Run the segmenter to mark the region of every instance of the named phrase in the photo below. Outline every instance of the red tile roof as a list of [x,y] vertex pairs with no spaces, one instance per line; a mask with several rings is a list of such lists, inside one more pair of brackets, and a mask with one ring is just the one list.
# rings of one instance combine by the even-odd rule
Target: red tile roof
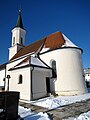
[[55,33],[50,35],[46,37],[45,46],[47,48],[53,49],[58,48],[59,48],[63,45],[65,41],[63,37],[61,32],[57,32]]
[[25,55],[31,53],[35,53],[43,44],[45,48],[50,48],[50,50],[57,49],[55,48],[60,48],[65,42],[65,41],[63,37],[61,32],[57,32],[55,33],[54,33],[42,39],[27,46],[22,48],[19,52],[18,50],[18,53],[14,55],[10,61]]
[[10,61],[25,55],[31,53],[35,52],[34,53],[40,48],[40,47],[44,42],[45,39],[41,39],[43,40],[40,40],[34,43],[22,48],[19,52],[18,50],[18,53],[13,56]]
[[[29,61],[30,57],[28,57],[26,58],[15,66],[14,67],[21,65],[21,64],[26,63]],[[28,64],[29,64],[30,63],[28,63]]]

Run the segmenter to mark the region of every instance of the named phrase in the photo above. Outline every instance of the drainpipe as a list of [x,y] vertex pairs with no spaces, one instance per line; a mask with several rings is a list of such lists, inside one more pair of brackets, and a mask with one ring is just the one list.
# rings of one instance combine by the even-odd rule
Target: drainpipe
[[32,66],[30,70],[31,70],[31,100],[33,100],[33,80],[32,82],[33,78],[33,73],[34,67]]

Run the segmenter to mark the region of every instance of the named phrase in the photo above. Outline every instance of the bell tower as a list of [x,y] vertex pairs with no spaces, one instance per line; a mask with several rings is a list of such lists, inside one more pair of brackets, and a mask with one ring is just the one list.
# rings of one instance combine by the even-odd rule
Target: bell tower
[[24,47],[25,42],[25,38],[26,32],[23,26],[21,14],[21,10],[19,10],[19,13],[18,18],[16,24],[16,25],[12,31],[12,43],[10,48],[9,49],[9,60],[23,47]]

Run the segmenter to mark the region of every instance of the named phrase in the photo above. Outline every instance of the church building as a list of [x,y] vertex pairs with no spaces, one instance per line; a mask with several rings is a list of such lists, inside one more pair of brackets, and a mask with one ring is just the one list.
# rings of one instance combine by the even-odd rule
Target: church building
[[83,94],[87,92],[84,75],[82,62],[82,58],[81,58],[83,51],[82,49],[78,47],[74,44],[61,32],[56,32],[49,35],[42,39],[31,44],[27,46],[25,46],[25,39],[26,31],[23,26],[21,14],[20,10],[19,13],[16,25],[12,31],[12,43],[10,48],[9,49],[9,58],[8,62],[2,65],[0,65],[0,91],[19,91],[20,93],[20,99],[25,100],[32,100],[40,98],[47,96],[48,93],[60,95],[74,95]]

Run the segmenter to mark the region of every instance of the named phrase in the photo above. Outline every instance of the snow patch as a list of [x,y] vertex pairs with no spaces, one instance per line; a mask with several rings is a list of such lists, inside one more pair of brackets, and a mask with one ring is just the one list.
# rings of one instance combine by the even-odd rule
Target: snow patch
[[[30,108],[26,108],[19,106],[18,110],[18,114],[19,114],[21,118],[24,118],[24,120],[50,120],[48,115],[46,114],[48,113],[38,112],[40,113],[35,113],[31,112],[31,109]],[[20,120],[19,118],[18,120]]]
[[21,106],[18,107],[18,112],[21,118],[22,117],[23,118],[31,114],[31,109],[29,108],[30,109],[26,108],[25,108]]
[[78,47],[70,41],[64,34],[62,34],[65,40],[65,44],[61,47]]
[[31,57],[31,64],[33,65],[45,67],[47,68],[47,67],[41,60],[36,57]]
[[90,120],[90,111],[86,112],[88,113],[84,113],[79,116],[80,117],[73,119],[76,120]]
[[47,51],[51,49],[49,48],[44,48],[39,52],[42,53]]
[[88,93],[86,94],[74,96],[62,96],[54,98],[52,97],[53,98],[48,97],[50,98],[46,98],[34,101],[31,102],[32,104],[46,108],[51,109],[52,109],[65,105],[77,102],[82,101],[88,99],[90,99],[90,93]]

